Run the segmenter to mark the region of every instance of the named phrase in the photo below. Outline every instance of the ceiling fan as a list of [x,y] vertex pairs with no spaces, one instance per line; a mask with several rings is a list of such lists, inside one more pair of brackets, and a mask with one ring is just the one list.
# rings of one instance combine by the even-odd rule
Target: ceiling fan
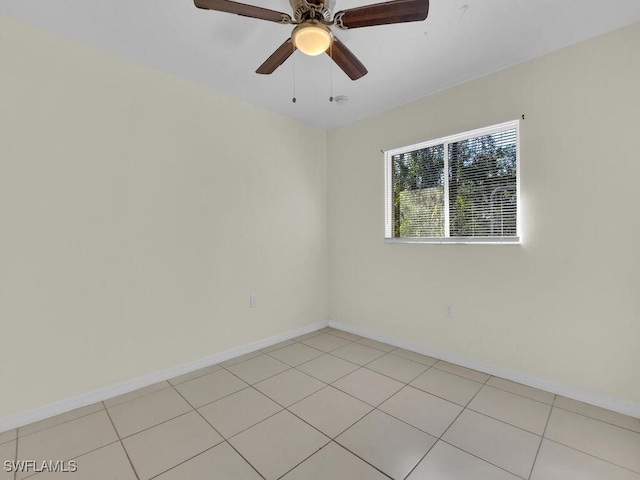
[[354,81],[367,74],[367,69],[347,47],[337,38],[332,35],[329,26],[335,25],[338,29],[350,29],[371,26],[426,20],[429,8],[429,0],[396,0],[353,8],[337,12],[331,20],[331,13],[335,0],[289,0],[293,10],[293,18],[287,14],[252,5],[240,3],[230,0],[194,0],[195,6],[202,9],[215,10],[285,24],[295,25],[291,36],[255,71],[259,74],[271,74],[297,49],[308,55],[318,55],[326,52],[340,68]]

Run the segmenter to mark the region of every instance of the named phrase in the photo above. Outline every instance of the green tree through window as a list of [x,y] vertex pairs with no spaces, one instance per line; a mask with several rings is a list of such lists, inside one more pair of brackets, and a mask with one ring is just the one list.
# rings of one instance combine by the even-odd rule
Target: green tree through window
[[444,235],[444,149],[442,144],[436,146],[405,153],[393,157],[394,225],[395,237],[435,237]]

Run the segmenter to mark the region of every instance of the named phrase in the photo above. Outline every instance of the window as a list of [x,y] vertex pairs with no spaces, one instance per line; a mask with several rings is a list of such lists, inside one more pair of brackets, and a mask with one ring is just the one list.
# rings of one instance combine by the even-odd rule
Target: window
[[518,151],[519,121],[514,121],[396,149],[385,152],[386,238],[397,241],[445,243],[519,243],[519,157]]

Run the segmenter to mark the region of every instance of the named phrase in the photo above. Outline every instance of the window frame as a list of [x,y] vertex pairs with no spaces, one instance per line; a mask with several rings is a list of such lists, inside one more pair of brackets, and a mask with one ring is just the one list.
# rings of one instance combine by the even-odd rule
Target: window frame
[[[383,151],[384,155],[385,207],[385,243],[416,243],[439,244],[522,244],[521,217],[520,174],[520,120],[518,119],[451,135]],[[450,217],[448,196],[449,188],[449,144],[482,136],[498,133],[512,129],[516,130],[516,235],[506,237],[502,236],[482,237],[449,237],[449,226]],[[444,148],[444,187],[446,202],[444,211],[445,237],[393,237],[393,188],[392,184],[393,174],[393,156],[431,147],[442,144]]]

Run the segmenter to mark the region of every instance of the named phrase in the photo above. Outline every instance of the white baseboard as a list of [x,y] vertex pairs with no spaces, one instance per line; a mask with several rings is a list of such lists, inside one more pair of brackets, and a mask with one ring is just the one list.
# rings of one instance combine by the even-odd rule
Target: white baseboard
[[235,357],[268,347],[277,343],[323,328],[328,325],[328,321],[321,321],[306,326],[215,354],[211,356],[130,380],[73,397],[52,403],[23,412],[0,418],[0,433],[57,415],[139,389],[155,383],[171,379],[184,374],[228,360]]
[[637,418],[640,418],[640,404],[618,399],[610,396],[551,380],[538,377],[455,354],[407,342],[366,329],[334,321],[322,321],[215,354],[211,356],[90,392],[74,397],[45,405],[31,410],[0,418],[0,433],[117,396],[209,366],[225,361],[328,326],[390,344],[402,348],[519,383]]
[[403,341],[395,338],[380,334],[374,331],[331,320],[328,326],[393,345],[402,348],[499,377],[532,387],[633,417],[640,418],[640,404],[615,398],[607,395],[552,380],[542,378],[459,355],[452,353]]

